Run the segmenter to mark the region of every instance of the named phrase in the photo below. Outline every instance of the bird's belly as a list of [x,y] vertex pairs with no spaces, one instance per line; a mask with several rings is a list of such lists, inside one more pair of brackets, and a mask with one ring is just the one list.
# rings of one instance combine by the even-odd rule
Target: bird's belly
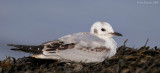
[[105,54],[106,52],[105,51],[103,52],[87,51],[78,50],[72,49],[73,50],[69,49],[67,50],[65,50],[58,53],[57,54],[63,59],[69,60],[77,62],[82,62],[86,63],[95,62],[101,62],[105,60]]

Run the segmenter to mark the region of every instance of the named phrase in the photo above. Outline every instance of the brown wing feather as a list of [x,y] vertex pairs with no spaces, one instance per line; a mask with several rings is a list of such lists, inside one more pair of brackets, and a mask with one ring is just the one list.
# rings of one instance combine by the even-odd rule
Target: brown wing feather
[[43,53],[43,49],[45,49],[45,51],[48,51],[50,53],[56,53],[54,51],[58,50],[62,50],[69,49],[73,48],[75,45],[74,43],[66,44],[65,45],[62,41],[56,40],[51,42],[45,43],[44,43],[41,45],[36,46],[32,45],[18,45],[12,44],[8,44],[6,45],[16,47],[11,49],[11,50],[18,51],[20,51],[28,53],[38,54],[42,54]]

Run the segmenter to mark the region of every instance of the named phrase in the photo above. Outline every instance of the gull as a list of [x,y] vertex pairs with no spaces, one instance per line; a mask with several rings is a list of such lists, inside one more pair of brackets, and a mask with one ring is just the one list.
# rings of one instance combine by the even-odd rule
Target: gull
[[117,32],[114,32],[113,28],[112,27],[109,23],[100,21],[96,21],[92,26],[90,30],[90,32],[82,32],[70,34],[59,38],[56,40],[51,41],[44,43],[40,45],[20,45],[8,44],[8,46],[12,46],[16,48],[12,48],[11,50],[18,51],[20,51],[28,53],[32,53],[31,57],[37,58],[40,59],[53,59],[63,61],[70,61],[86,63],[92,63],[96,62],[97,63],[102,62],[106,59],[111,57],[115,55],[117,50],[117,44],[113,38],[111,37],[116,36],[121,36],[123,35]]

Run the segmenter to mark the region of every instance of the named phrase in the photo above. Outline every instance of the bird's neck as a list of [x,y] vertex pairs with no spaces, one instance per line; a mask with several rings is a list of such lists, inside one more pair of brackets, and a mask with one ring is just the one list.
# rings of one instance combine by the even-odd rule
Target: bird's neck
[[106,35],[97,35],[99,38],[104,40],[107,41],[113,40],[113,38],[111,37],[106,37]]

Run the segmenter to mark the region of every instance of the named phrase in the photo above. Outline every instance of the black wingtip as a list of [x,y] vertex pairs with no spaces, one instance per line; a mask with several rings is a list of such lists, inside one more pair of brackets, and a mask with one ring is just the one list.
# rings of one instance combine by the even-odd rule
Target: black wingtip
[[16,46],[13,44],[7,44],[7,46]]
[[20,49],[16,48],[13,48],[11,49],[10,50],[18,51]]

